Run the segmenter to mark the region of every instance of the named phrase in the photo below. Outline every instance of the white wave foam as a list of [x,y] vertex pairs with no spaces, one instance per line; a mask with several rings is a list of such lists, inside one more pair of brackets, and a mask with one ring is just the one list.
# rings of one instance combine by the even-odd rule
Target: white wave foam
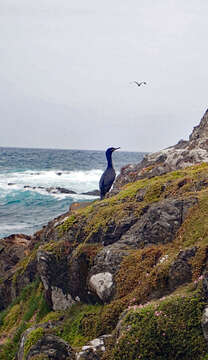
[[22,229],[26,229],[32,227],[26,223],[22,223],[20,224],[0,224],[0,232],[2,233],[6,232],[5,233],[9,232],[12,233],[13,231],[17,232],[18,231],[22,231]]
[[[41,186],[45,188],[50,187],[61,187],[72,190],[78,193],[86,192],[92,190],[98,189],[99,179],[102,173],[102,170],[96,169],[86,171],[61,171],[57,170],[41,171],[31,171],[29,170],[22,172],[5,173],[0,175],[0,189],[4,192],[9,192],[15,190],[20,190],[24,189],[24,186],[36,187]],[[41,189],[35,189],[35,191],[41,192]]]

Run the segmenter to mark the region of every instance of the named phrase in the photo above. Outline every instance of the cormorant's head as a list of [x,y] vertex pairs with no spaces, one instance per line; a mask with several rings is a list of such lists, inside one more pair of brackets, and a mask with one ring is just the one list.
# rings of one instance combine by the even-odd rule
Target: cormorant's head
[[117,148],[111,147],[107,149],[106,152],[106,156],[107,156],[111,154],[116,150],[120,149],[120,147]]

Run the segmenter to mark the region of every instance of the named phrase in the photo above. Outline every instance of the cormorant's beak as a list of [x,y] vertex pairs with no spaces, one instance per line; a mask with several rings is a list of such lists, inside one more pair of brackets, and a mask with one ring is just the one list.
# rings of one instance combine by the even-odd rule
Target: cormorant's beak
[[120,149],[120,147],[116,148],[115,147],[113,151]]

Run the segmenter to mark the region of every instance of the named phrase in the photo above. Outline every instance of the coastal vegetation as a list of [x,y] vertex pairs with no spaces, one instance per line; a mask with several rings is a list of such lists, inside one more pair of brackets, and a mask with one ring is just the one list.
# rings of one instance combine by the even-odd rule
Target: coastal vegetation
[[[127,185],[116,195],[101,201],[96,201],[87,207],[68,215],[67,219],[55,226],[50,222],[50,234],[47,239],[46,232],[39,232],[37,238],[33,238],[30,253],[16,266],[11,278],[10,285],[11,302],[0,314],[0,330],[1,342],[0,359],[14,360],[20,350],[20,340],[25,333],[24,349],[17,359],[48,359],[47,354],[41,353],[41,339],[48,335],[60,338],[72,347],[74,354],[81,352],[82,347],[94,339],[106,335],[110,335],[104,351],[99,352],[100,359],[195,359],[205,360],[207,355],[207,345],[201,324],[203,313],[207,305],[207,295],[204,283],[206,278],[208,246],[208,223],[206,214],[208,210],[208,185],[207,181],[208,165],[204,163],[149,179],[142,179]],[[190,203],[185,212],[180,215],[180,222],[177,227],[172,226],[173,236],[159,236],[160,228],[156,240],[151,239],[154,234],[149,226],[150,238],[146,243],[139,241],[141,230],[135,229],[137,240],[133,245],[122,241],[123,229],[128,239],[128,233],[142,218],[147,217],[149,209],[161,209],[161,204],[176,201],[183,201],[183,205]],[[96,272],[96,267],[99,273],[113,271],[113,290],[105,300],[94,287],[89,285],[90,276]],[[53,289],[60,287],[65,295],[71,291],[72,301],[71,305],[58,309],[54,308],[54,300]],[[124,251],[119,261],[111,263],[113,270],[105,264],[100,265],[98,258],[107,247],[111,251],[117,251],[117,257]],[[58,279],[61,271],[65,273],[60,282],[51,279],[41,264],[41,255],[45,262],[51,262]],[[30,275],[30,281],[21,289],[21,278],[28,275],[28,269],[34,261],[36,265],[36,272]],[[39,347],[40,354],[36,357],[31,350]],[[70,277],[74,270],[75,278],[78,270],[80,276],[75,280]],[[82,292],[75,294],[79,286],[86,288]],[[64,280],[69,282],[69,287],[62,285]],[[19,295],[15,295],[18,286]],[[52,271],[48,265],[48,272]]]

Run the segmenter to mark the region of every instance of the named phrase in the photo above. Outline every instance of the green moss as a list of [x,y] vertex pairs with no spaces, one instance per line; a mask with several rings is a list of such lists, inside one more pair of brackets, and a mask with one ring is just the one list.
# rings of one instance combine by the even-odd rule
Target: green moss
[[151,273],[154,267],[157,263],[162,254],[163,249],[162,246],[154,246],[140,250],[133,251],[129,256],[125,257],[121,264],[120,269],[116,277],[117,289],[117,297],[120,298],[127,295],[132,292],[136,288],[140,288],[144,290],[145,285],[151,277]]
[[24,359],[26,359],[26,357],[29,352],[31,347],[37,343],[42,337],[44,333],[44,332],[43,328],[39,327],[30,332],[25,343],[24,348]]
[[38,355],[35,355],[31,357],[30,356],[30,360],[49,360],[49,357],[45,355],[40,355],[42,354]]
[[206,261],[208,252],[208,245],[203,245],[198,246],[197,251],[194,257],[189,260],[190,265],[191,263],[192,269],[192,280],[195,281],[201,276],[206,265]]
[[[94,319],[95,326],[97,330],[97,336],[104,334],[108,334],[112,332],[115,328],[118,322],[120,316],[122,312],[128,305],[128,299],[126,298],[121,298],[123,299],[116,300],[111,302],[111,303],[104,306],[101,313]],[[93,324],[91,320],[91,327],[93,327]],[[87,322],[89,322],[89,319],[87,319]]]
[[43,245],[38,249],[45,251],[46,251],[53,254],[57,255],[61,255],[63,251],[62,247],[63,249],[64,240],[62,240],[57,242],[51,241]]
[[7,309],[0,314],[1,321],[0,322],[0,335],[3,336],[6,334],[11,337],[9,341],[8,341],[2,346],[0,354],[2,353],[2,359],[14,359],[15,355],[17,352],[19,345],[20,339],[24,331],[29,327],[30,327],[38,321],[50,311],[46,304],[43,295],[43,288],[41,284],[39,278],[35,281],[24,288],[21,293],[13,302]]
[[82,243],[80,244],[79,244],[73,253],[73,257],[78,257],[82,255],[84,255],[86,259],[89,263],[91,266],[93,263],[93,261],[98,252],[104,247],[100,244],[92,244],[94,243],[88,244]]
[[20,322],[21,314],[21,304],[17,304],[13,306],[12,306],[7,314],[4,319],[4,323],[1,329],[1,331],[9,331],[19,320]]
[[148,360],[174,360],[178,359],[190,360],[203,359],[207,352],[206,343],[203,337],[201,326],[201,316],[205,305],[200,295],[196,294],[188,297],[170,297],[162,301],[157,306],[149,305],[139,308],[134,308],[128,312],[125,318],[122,331],[118,342],[115,346],[109,359],[118,360],[131,360],[135,359]]
[[177,244],[181,244],[186,247],[197,245],[198,243],[203,244],[208,244],[208,219],[207,215],[208,211],[208,190],[203,190],[198,196],[198,204],[193,207],[189,212],[188,216],[185,220],[178,232],[177,238],[174,242]]
[[93,315],[99,314],[102,308],[100,305],[75,304],[70,309],[66,311],[64,320],[62,325],[57,330],[57,335],[62,337],[65,341],[69,342],[71,346],[76,347],[80,347],[84,345],[89,340],[93,339],[96,333],[95,324],[94,325],[94,329],[90,329],[93,331],[88,332],[84,330],[86,330],[83,326],[83,320]]
[[47,315],[51,310],[51,309],[46,301],[45,296],[43,292],[41,292],[41,293],[38,300],[38,305],[37,310],[36,321],[39,322],[45,317],[47,316]]
[[31,296],[35,295],[39,286],[41,280],[37,279],[34,282],[28,285],[23,289],[18,297],[14,299],[10,306],[6,309],[0,313],[0,335],[6,328],[8,332],[9,331],[11,327],[15,324],[19,317],[21,319],[24,314],[26,307]]
[[21,276],[26,270],[28,266],[36,257],[37,253],[37,249],[34,249],[31,253],[18,263],[18,267],[14,275],[13,276],[12,281],[14,287],[19,276]]
[[40,250],[42,250],[54,255],[57,261],[63,260],[61,259],[65,256],[67,256],[73,251],[74,247],[74,244],[64,239],[62,239],[56,242],[52,241],[45,244],[40,247]]
[[17,346],[13,343],[11,339],[8,339],[4,345],[2,346],[1,344],[0,355],[0,360],[15,360],[15,356],[17,352]]
[[41,323],[46,323],[44,322],[59,320],[61,316],[62,317],[63,316],[63,312],[59,311],[59,312],[50,311],[48,314],[41,319]]
[[68,217],[64,222],[64,223],[59,226],[58,225],[58,230],[60,238],[64,233],[70,229],[75,222],[76,220],[76,216],[74,215],[72,215]]

